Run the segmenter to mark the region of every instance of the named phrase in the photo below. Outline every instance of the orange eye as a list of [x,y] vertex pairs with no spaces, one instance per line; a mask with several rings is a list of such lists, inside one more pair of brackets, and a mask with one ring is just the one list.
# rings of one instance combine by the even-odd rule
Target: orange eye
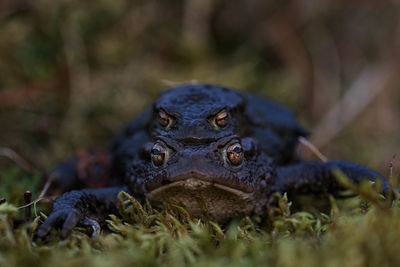
[[151,159],[154,164],[154,165],[159,166],[163,164],[165,159],[166,151],[165,147],[159,143],[155,143],[152,148],[151,151]]
[[170,123],[171,119],[170,118],[164,111],[160,110],[158,114],[157,119],[160,124],[161,125],[165,127],[167,127]]
[[229,115],[228,112],[224,111],[220,111],[222,112],[219,112],[215,118],[215,122],[219,127],[223,127],[223,126],[227,125],[229,119]]
[[243,160],[243,151],[242,147],[240,143],[234,143],[227,148],[227,157],[232,165],[239,165]]

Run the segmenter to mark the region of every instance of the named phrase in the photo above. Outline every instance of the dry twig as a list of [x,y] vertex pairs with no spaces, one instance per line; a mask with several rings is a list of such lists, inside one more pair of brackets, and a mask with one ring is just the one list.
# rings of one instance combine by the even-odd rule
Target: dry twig
[[381,66],[367,67],[362,72],[341,100],[337,102],[334,106],[321,121],[315,129],[310,141],[318,147],[322,147],[328,143],[339,132],[374,99],[377,95],[391,84],[396,77],[393,64],[386,64]]
[[300,143],[306,147],[322,161],[325,162],[329,161],[328,160],[328,158],[321,153],[317,147],[310,142],[305,138],[303,137],[299,137],[298,139]]
[[10,159],[16,163],[19,166],[26,171],[30,172],[34,171],[34,168],[21,156],[18,153],[11,149],[6,147],[0,147],[0,156],[6,157]]
[[[29,203],[22,206],[18,207],[18,209],[22,209],[32,205],[36,205],[36,203],[37,203],[43,199],[44,199],[44,196],[48,190],[52,182],[56,177],[57,179],[57,175],[50,175],[47,180],[40,193],[38,197],[33,201]],[[35,213],[36,215],[36,210]]]

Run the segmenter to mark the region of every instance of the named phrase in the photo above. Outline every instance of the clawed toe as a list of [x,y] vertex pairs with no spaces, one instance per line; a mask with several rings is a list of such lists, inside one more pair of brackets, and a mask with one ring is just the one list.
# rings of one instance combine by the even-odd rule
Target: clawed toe
[[48,234],[52,228],[56,227],[56,225],[63,221],[67,216],[68,215],[67,211],[63,210],[62,211],[58,211],[51,213],[51,214],[39,228],[37,233],[39,238],[43,238],[48,235]]
[[61,238],[65,238],[69,235],[72,230],[79,222],[83,217],[77,210],[73,209],[69,209],[67,210],[62,210],[51,213],[49,217],[45,221],[39,228],[37,232],[38,237],[42,239],[48,235],[52,228],[55,228],[62,223]]

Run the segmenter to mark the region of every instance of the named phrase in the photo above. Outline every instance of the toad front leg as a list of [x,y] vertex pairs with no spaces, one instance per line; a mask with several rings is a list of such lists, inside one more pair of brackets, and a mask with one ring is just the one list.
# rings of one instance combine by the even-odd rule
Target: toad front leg
[[343,188],[338,182],[334,173],[334,169],[339,169],[354,183],[358,184],[363,180],[375,181],[378,180],[382,183],[384,194],[388,189],[388,182],[377,172],[358,164],[338,161],[331,161],[329,162],[305,162],[300,164],[282,167],[277,167],[275,181],[272,187],[273,191],[282,192],[286,192],[290,195],[308,194],[317,195],[326,195],[330,194],[337,195]]
[[53,211],[38,230],[38,235],[41,239],[46,236],[52,228],[62,225],[61,237],[65,238],[77,224],[80,224],[91,227],[93,231],[93,235],[97,235],[100,229],[99,222],[105,219],[106,216],[111,213],[117,213],[116,203],[117,201],[117,196],[119,192],[129,190],[125,187],[110,187],[112,188],[98,189],[89,189],[78,191],[72,191],[64,194],[57,198],[53,205]]

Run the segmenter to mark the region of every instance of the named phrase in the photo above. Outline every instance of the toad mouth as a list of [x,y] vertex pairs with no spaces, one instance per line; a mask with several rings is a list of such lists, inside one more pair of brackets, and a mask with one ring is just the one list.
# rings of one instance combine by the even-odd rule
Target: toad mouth
[[146,196],[151,199],[153,197],[163,192],[168,191],[168,189],[177,188],[177,187],[185,189],[191,191],[191,190],[195,191],[201,189],[214,187],[230,193],[239,197],[243,199],[251,199],[253,195],[253,192],[249,193],[244,192],[240,190],[223,185],[193,178],[189,178],[187,179],[174,182],[164,185],[149,192]]
[[189,178],[187,179],[173,182],[162,186],[147,193],[146,197],[154,203],[159,204],[170,201],[182,204],[192,216],[199,217],[207,213],[209,217],[219,222],[223,222],[240,214],[246,214],[250,213],[254,205],[254,192],[248,193],[223,185],[193,178]]

